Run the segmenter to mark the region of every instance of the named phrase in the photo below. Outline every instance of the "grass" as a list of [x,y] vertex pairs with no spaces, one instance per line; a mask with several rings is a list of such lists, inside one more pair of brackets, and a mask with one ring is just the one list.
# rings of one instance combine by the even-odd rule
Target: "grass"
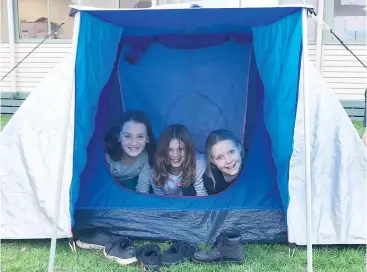
[[364,132],[365,132],[365,128],[363,126],[363,122],[361,121],[353,121],[353,124],[355,127],[360,136],[362,137]]
[[1,114],[1,118],[0,127],[1,129],[7,124],[11,117],[11,115],[9,114]]
[[[167,268],[163,266],[162,271],[179,272],[214,272],[218,271],[249,272],[296,272],[306,271],[306,251],[304,248],[300,249],[296,249],[294,256],[290,259],[287,245],[244,245],[246,260],[243,265],[223,264],[215,264],[207,265],[190,263],[186,263],[176,266]],[[49,241],[21,241],[13,242],[7,241],[2,243],[2,250],[1,254],[2,266],[2,271],[20,272],[23,271],[47,271],[49,252]],[[86,250],[78,249],[74,254],[70,249],[66,240],[58,241],[56,260],[56,271],[74,272],[83,271],[93,272],[106,271],[124,271],[128,272],[141,271],[139,264],[135,264],[127,266],[121,266],[114,262],[106,259],[101,250]],[[356,272],[363,272],[365,267],[364,262],[365,247],[353,248],[346,248],[342,249],[334,247],[314,248],[313,255],[314,270],[318,272],[343,272],[347,271]],[[168,244],[160,244],[163,247]]]
[[[203,265],[191,263],[187,263],[168,268],[162,268],[161,271],[180,272],[215,272],[219,271],[236,272],[296,272],[306,271],[307,264],[306,249],[303,247],[297,248],[293,257],[289,257],[288,245],[244,245],[246,262],[242,265],[218,264]],[[44,240],[10,241],[2,241],[1,248],[1,272],[9,271],[14,272],[43,271],[47,271],[49,254],[50,240]],[[79,249],[75,252],[71,251],[66,240],[60,240],[57,245],[55,271],[62,272],[77,272],[82,271],[95,272],[105,271],[103,272],[123,271],[127,272],[142,271],[138,264],[126,266],[121,266],[113,262],[106,259],[101,251],[91,250],[91,251]],[[365,261],[366,247],[334,247],[315,247],[313,251],[313,259],[314,271],[321,272],[361,272],[365,271]],[[364,130],[361,121],[354,121],[353,123],[361,137]],[[1,115],[1,127],[5,126],[11,116],[9,115]],[[167,247],[168,243],[160,243],[161,248]]]

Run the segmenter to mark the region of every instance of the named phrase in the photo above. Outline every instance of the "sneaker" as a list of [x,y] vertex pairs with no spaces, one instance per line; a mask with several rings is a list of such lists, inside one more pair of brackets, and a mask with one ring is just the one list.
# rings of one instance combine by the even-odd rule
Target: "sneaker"
[[196,262],[207,263],[220,262],[243,263],[244,259],[244,255],[243,246],[241,242],[240,230],[225,230],[217,237],[216,242],[213,246],[211,250],[205,251],[196,252],[193,257],[192,260]]
[[162,265],[175,265],[187,260],[190,260],[193,256],[196,251],[198,251],[198,246],[195,244],[182,241],[174,241],[170,247],[162,254]]
[[135,262],[137,262],[136,254],[136,250],[134,246],[132,241],[128,238],[126,237],[122,237],[117,239],[116,239],[106,244],[104,248],[104,256],[108,259],[116,261],[118,264],[122,265],[126,265],[131,264]]
[[110,235],[100,230],[97,230],[90,233],[87,233],[79,235],[77,240],[76,243],[77,246],[83,249],[103,249],[106,244],[114,238]]
[[137,255],[139,260],[141,261],[142,265],[145,269],[154,270],[159,270],[160,267],[162,263],[162,257],[160,247],[157,245],[152,244],[148,244],[148,245],[143,246],[138,249],[138,253]]

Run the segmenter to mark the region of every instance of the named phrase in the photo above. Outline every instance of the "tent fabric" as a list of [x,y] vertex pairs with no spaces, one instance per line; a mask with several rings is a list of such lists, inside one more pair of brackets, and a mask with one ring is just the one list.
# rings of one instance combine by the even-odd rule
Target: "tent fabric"
[[[270,143],[263,122],[256,122],[256,129],[246,167],[248,169],[257,169],[253,172],[244,170],[243,180],[248,182],[237,182],[221,195],[202,198],[177,198],[140,194],[122,188],[112,179],[107,167],[102,168],[97,166],[105,164],[102,144],[103,133],[96,133],[92,139],[89,156],[95,160],[89,160],[82,176],[80,193],[78,202],[76,206],[74,231],[76,233],[86,228],[100,227],[117,234],[140,238],[164,240],[180,239],[200,243],[208,243],[213,242],[220,231],[234,224],[244,230],[242,234],[243,240],[249,242],[286,242],[285,220],[280,199],[275,182],[271,185],[267,182],[269,173],[276,174],[271,158],[263,155],[270,151]],[[98,132],[103,126],[103,114],[98,114],[96,123]],[[262,119],[262,107],[258,107],[258,119]],[[259,222],[262,222],[265,227],[259,227]],[[175,227],[174,231],[170,228],[173,224]],[[256,178],[249,176],[256,174]]]
[[[76,56],[77,37],[79,32],[79,26],[80,14],[76,14],[74,21],[73,37],[74,37],[71,53],[55,66],[35,90],[31,92],[0,133],[0,153],[3,159],[0,160],[1,202],[0,239],[40,239],[52,237],[57,183],[57,176],[61,152],[65,151],[65,162],[63,174],[59,220],[56,238],[68,238],[72,236],[70,205],[70,190],[72,177],[74,134],[75,95],[74,85],[75,75],[74,71]],[[62,138],[66,128],[67,141],[66,150],[61,150]]]
[[[76,16],[72,54],[52,71],[39,88],[31,94],[0,134],[0,151],[5,160],[0,161],[1,194],[2,202],[1,238],[9,239],[51,238],[58,160],[62,151],[60,145],[63,132],[67,132],[67,146],[57,238],[71,237],[73,231],[97,226],[109,227],[113,232],[135,236],[139,238],[172,239],[176,229],[168,229],[163,223],[177,227],[177,236],[201,242],[211,241],[225,227],[240,226],[244,241],[288,241],[302,245],[306,244],[306,204],[304,168],[304,122],[302,93],[297,89],[299,78],[301,91],[303,87],[302,77],[300,33],[299,8],[274,7],[270,8],[213,9],[197,8],[183,11],[178,9],[144,10],[83,11]],[[131,95],[137,90],[142,95],[150,95],[146,88],[148,79],[156,89],[161,85],[152,76],[155,66],[166,73],[159,76],[167,85],[172,84],[174,72],[173,62],[180,59],[183,63],[175,68],[186,78],[185,85],[197,87],[199,93],[214,80],[228,87],[231,75],[237,80],[232,89],[234,98],[248,103],[237,110],[246,112],[245,118],[237,116],[241,126],[234,128],[238,136],[244,128],[244,146],[249,150],[244,171],[235,184],[222,194],[203,198],[174,198],[139,194],[119,187],[111,177],[104,160],[102,136],[106,129],[122,117],[117,113],[132,106],[141,107],[143,103]],[[318,244],[366,244],[366,219],[363,215],[366,208],[366,166],[365,149],[346,114],[319,74],[308,67],[306,71],[307,90],[311,99],[309,106],[311,134],[311,172],[313,213],[313,243]],[[139,61],[132,63],[125,58],[129,47],[123,44],[123,37],[146,37],[174,33],[182,37],[193,35],[230,33],[252,34],[253,43],[237,43],[232,40],[197,49],[173,49],[158,43],[151,44],[139,57]],[[219,52],[218,58],[229,65],[216,77],[210,77],[197,66],[188,64],[204,64],[214,71],[219,64],[212,60],[214,52]],[[165,119],[159,115],[168,110],[148,108],[151,113],[156,135],[160,133]],[[166,68],[158,62],[158,58],[169,64],[164,54],[173,54],[173,50],[177,54]],[[174,21],[165,28],[160,25],[173,16],[186,19]],[[221,94],[218,86],[213,86],[213,96]],[[71,117],[67,129],[63,125],[70,113]],[[191,58],[184,59],[185,50],[191,52]],[[200,147],[200,133],[194,136]],[[223,58],[224,49],[229,50],[227,58]],[[145,27],[150,21],[156,28]],[[233,109],[227,108],[225,113],[230,114]],[[192,120],[186,124],[191,125],[198,123]],[[83,26],[79,29],[79,15]],[[200,23],[192,25],[200,17]],[[149,72],[148,60],[152,61]],[[168,100],[160,102],[167,106]],[[244,86],[243,93],[237,91]],[[183,90],[178,86],[177,93]],[[288,58],[292,53],[294,60]]]
[[[242,139],[243,127],[235,124],[244,124],[244,116],[237,113],[244,112],[245,99],[244,93],[248,64],[250,60],[250,46],[233,43],[229,43],[218,47],[211,47],[209,51],[200,53],[185,64],[184,60],[189,58],[191,52],[185,51],[178,52],[157,46],[147,52],[147,56],[139,62],[139,66],[132,65],[122,57],[119,66],[121,83],[123,87],[123,101],[125,110],[136,109],[144,110],[151,119],[156,137],[169,124],[174,120],[184,124],[192,131],[199,150],[203,152],[205,137],[213,128],[226,127],[233,130],[238,137]],[[153,209],[190,210],[225,209],[229,207],[268,208],[278,209],[282,207],[278,196],[272,192],[277,191],[276,183],[269,182],[275,174],[272,158],[266,155],[269,149],[267,132],[263,129],[253,144],[254,152],[250,153],[247,166],[251,170],[242,172],[243,178],[250,182],[238,182],[233,185],[231,191],[224,192],[221,197],[193,198],[177,198],[140,194],[133,192],[121,190],[107,189],[107,187],[117,188],[106,165],[103,150],[103,119],[108,119],[100,111],[96,119],[96,133],[90,144],[90,159],[83,173],[89,177],[84,179],[84,194],[79,192],[79,199],[78,208],[93,208],[97,202],[99,207],[122,207],[134,209]],[[200,96],[206,90],[215,90],[211,96],[216,100],[207,106],[200,99],[192,101],[189,112],[185,111],[186,115],[171,114],[171,110],[181,110],[187,108],[187,100],[180,98],[179,102],[183,105],[176,105],[172,108],[167,107],[177,98],[186,94],[190,97]],[[222,71],[222,76],[218,83],[201,79],[208,77],[206,70],[215,68],[218,72],[222,64],[235,68],[226,75]],[[187,78],[182,78],[182,72],[191,69],[201,63],[203,69],[192,74],[198,74],[199,81],[192,76]],[[203,120],[199,113],[203,109],[209,110],[208,114],[212,114],[212,124],[207,120]],[[219,96],[218,89],[226,89],[231,88],[231,96],[225,95]],[[184,87],[177,86],[177,79],[174,75],[181,77],[181,82],[187,82]],[[158,91],[172,94],[156,100]],[[160,60],[155,66],[154,71],[150,71],[150,64],[153,60]],[[223,111],[231,122],[219,119]],[[231,106],[240,98],[244,102],[236,107]],[[237,86],[231,82],[237,79],[244,77]],[[218,54],[223,50],[232,52],[228,55]],[[145,75],[144,80],[140,80],[143,73]],[[214,56],[219,59],[214,63]],[[162,59],[163,52],[167,58]],[[187,89],[194,92],[186,93]],[[181,63],[178,68],[175,63]],[[147,103],[154,100],[156,103]],[[198,132],[197,127],[203,130]],[[218,105],[222,111],[217,110]],[[174,59],[172,53],[176,55]]]
[[302,13],[299,11],[284,19],[266,27],[256,27],[253,32],[254,38],[254,48],[259,70],[264,86],[264,120],[272,142],[272,153],[277,173],[277,180],[283,204],[284,210],[287,210],[289,201],[288,184],[289,162],[293,149],[293,139],[297,100],[299,79],[302,34]]
[[[312,244],[367,244],[367,217],[366,213],[367,207],[366,195],[367,187],[367,177],[366,150],[357,132],[344,109],[328,85],[314,66],[310,63],[306,63],[307,88],[310,100],[308,109],[310,120],[310,132],[312,207]],[[304,115],[303,96],[300,91],[298,99],[294,139],[293,153],[290,161],[289,182],[289,189],[290,201],[288,211],[288,227],[289,241],[301,245],[306,244],[306,198],[306,186],[304,182],[305,149],[304,142]],[[304,80],[302,77],[300,89]]]
[[[63,125],[66,120],[65,112],[70,112],[70,116],[74,116],[74,108],[67,98],[69,93],[74,93],[73,86],[75,55],[70,54],[48,74],[38,88],[31,93],[11,118],[0,134],[0,152],[2,158],[0,162],[1,198],[1,210],[0,235],[2,239],[35,239],[48,238],[52,237],[55,195],[57,184],[57,175],[61,150],[60,145],[62,141]],[[60,206],[60,213],[57,237],[66,238],[71,236],[69,193],[72,175],[74,118],[71,118],[68,128],[68,140],[65,161],[65,168],[62,187],[62,196]]]
[[[157,28],[174,30],[183,29],[190,29],[211,28],[222,25],[234,27],[239,26],[249,26],[253,27],[260,26],[266,26],[284,18],[300,10],[300,7],[287,7],[285,8],[253,8],[249,9],[239,8],[224,8],[226,9],[210,8],[172,9],[168,11],[163,9],[158,9],[140,10],[142,9],[120,10],[94,10],[83,11],[105,22],[126,28],[132,27],[137,28]],[[120,16],[122,11],[125,16]]]
[[[246,115],[246,101],[248,78],[253,75],[249,72],[252,48],[252,44],[238,44],[230,41],[220,45],[203,48],[200,39],[186,39],[188,48],[202,48],[193,50],[174,50],[158,44],[151,45],[139,62],[132,64],[121,56],[119,66],[119,78],[122,91],[123,110],[138,109],[143,110],[151,119],[154,131],[157,136],[168,125],[174,123],[184,124],[192,132],[199,151],[204,151],[204,142],[210,131],[221,128],[230,129],[239,139],[243,138]],[[270,209],[283,210],[279,195],[279,189],[287,191],[287,180],[288,168],[276,170],[286,179],[282,188],[277,185],[273,160],[284,157],[278,164],[288,163],[291,155],[291,141],[277,143],[278,153],[271,156],[270,145],[265,145],[268,136],[264,128],[261,132],[255,132],[255,138],[243,172],[236,182],[227,190],[220,195],[203,198],[178,198],[141,194],[121,189],[112,179],[106,164],[103,152],[103,119],[108,119],[99,108],[96,121],[95,136],[90,145],[87,164],[82,175],[76,210],[96,210],[96,214],[92,214],[88,223],[102,221],[116,229],[116,223],[120,218],[112,218],[110,211],[116,209],[139,209],[160,211],[191,211],[222,210],[228,211],[241,209],[256,210]],[[281,123],[288,124],[288,130],[284,129],[282,133],[285,139],[292,139],[295,116],[295,111],[283,114],[287,104],[295,105],[298,83],[297,69],[293,69],[296,75],[290,73],[292,68],[299,67],[300,57],[301,11],[279,21],[275,27],[267,26],[255,31],[269,33],[275,33],[270,43],[274,44],[276,35],[284,35],[275,46],[280,55],[284,55],[287,49],[294,56],[288,65],[291,70],[273,76],[278,79],[278,88],[274,85],[274,80],[269,82],[263,76],[265,102],[269,100],[277,102],[280,97],[284,107],[275,106],[271,117],[263,121],[263,114],[259,115],[259,125],[257,129],[261,129],[261,124]],[[76,93],[85,81],[83,75],[95,74],[92,66],[86,64],[83,55],[77,62],[77,84]],[[267,64],[260,58],[262,64],[260,72],[276,71],[275,67],[283,67],[284,58],[274,59]],[[86,23],[92,16],[82,13],[80,34],[90,32],[87,28],[94,24]],[[269,49],[262,43],[254,43],[255,52],[262,56],[269,54]],[[185,240],[200,241],[203,237],[198,228]],[[180,220],[183,229],[192,229],[198,222],[192,221],[185,223]],[[80,131],[94,131],[88,125],[75,122]],[[150,228],[159,233],[169,233],[168,229],[159,229],[152,223]],[[92,97],[76,95],[76,106],[86,99]],[[207,217],[198,213],[197,220],[204,223]],[[284,31],[278,31],[284,27],[293,32],[293,36]],[[217,229],[221,229],[219,222],[209,223]],[[221,73],[217,80],[207,80],[214,75]],[[99,47],[100,43],[95,36],[93,46]],[[78,73],[79,69],[90,68],[89,72]],[[109,214],[108,219],[99,215],[102,209],[102,214]],[[76,111],[76,118],[86,113]],[[264,237],[253,237],[252,240],[262,240]],[[209,236],[203,241],[209,241],[214,238]],[[254,224],[247,232],[258,227]],[[282,155],[282,150],[287,151],[287,155]],[[122,49],[122,56],[127,53]],[[284,96],[278,95],[286,91]],[[103,67],[110,66],[107,62]],[[153,221],[161,218],[156,216]],[[78,85],[78,80],[84,82]],[[127,39],[121,38],[122,43]],[[286,72],[291,76],[285,77]],[[108,92],[105,87],[103,92]],[[75,179],[74,184],[79,184]],[[293,53],[292,47],[296,48]]]
[[[80,27],[76,59],[75,74],[76,74],[75,87],[76,98],[75,103],[75,125],[73,169],[73,177],[71,191],[71,203],[70,208],[73,215],[73,208],[78,197],[79,185],[79,177],[84,167],[87,157],[87,147],[94,131],[94,119],[92,116],[96,115],[100,93],[104,86],[108,80],[117,57],[117,49],[123,29],[109,24],[105,24],[101,25],[94,17],[82,14],[80,21]],[[98,33],[96,37],[95,33]]]

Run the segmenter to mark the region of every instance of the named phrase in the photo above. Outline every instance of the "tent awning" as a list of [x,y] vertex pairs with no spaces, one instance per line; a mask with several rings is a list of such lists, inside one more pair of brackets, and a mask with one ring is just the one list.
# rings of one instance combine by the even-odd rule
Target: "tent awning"
[[186,9],[149,8],[147,9],[97,9],[81,6],[70,6],[74,9],[89,13],[97,18],[109,23],[120,26],[127,27],[157,28],[174,29],[201,28],[217,26],[249,26],[254,27],[268,25],[304,8],[312,8],[312,6],[306,5],[289,5],[285,6],[267,7],[225,8],[197,8],[197,7]]

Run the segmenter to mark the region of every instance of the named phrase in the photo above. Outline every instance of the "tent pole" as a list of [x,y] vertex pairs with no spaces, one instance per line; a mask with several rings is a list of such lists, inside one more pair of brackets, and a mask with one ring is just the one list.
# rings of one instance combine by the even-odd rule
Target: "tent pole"
[[308,52],[307,25],[307,15],[308,11],[305,7],[302,12],[302,21],[303,33],[302,44],[303,52],[302,50],[303,72],[303,89],[302,87],[303,95],[304,117],[305,157],[305,170],[306,192],[306,214],[307,246],[307,272],[313,272],[312,255],[312,224],[311,219],[312,215],[311,198],[311,185],[310,150],[310,135],[309,112],[309,98],[307,86],[307,74]]
[[[74,74],[71,89],[67,96],[66,95],[66,100],[69,105],[65,111],[65,116],[63,126],[60,150],[61,154],[60,155],[58,168],[57,179],[56,181],[57,183],[55,194],[54,212],[53,219],[53,226],[49,258],[48,272],[54,272],[54,268],[56,248],[57,234],[59,226],[59,220],[60,210],[62,191],[62,185],[64,176],[65,166],[66,151],[67,147],[68,131],[71,118],[71,109],[74,105],[72,104],[73,98],[74,86],[75,76],[75,72]],[[77,29],[75,26],[75,22],[74,21],[73,40],[73,51],[77,51],[76,50],[75,40],[77,36],[79,31],[79,26]],[[82,2],[82,0],[78,0],[77,3],[79,6]]]
[[323,66],[321,65],[322,61],[323,47],[322,43],[323,41],[323,32],[322,23],[324,19],[324,0],[319,0],[318,3],[318,14],[317,18],[316,31],[316,60],[315,65],[318,70],[322,75],[323,70]]
[[63,126],[62,139],[60,151],[61,153],[59,160],[57,179],[56,181],[57,183],[55,194],[54,212],[53,221],[53,227],[51,241],[49,260],[48,272],[54,272],[54,266],[56,247],[56,243],[59,221],[60,207],[61,203],[62,187],[65,164],[66,151],[67,145],[68,131],[70,120],[70,114],[72,105],[71,104],[73,88],[72,89],[67,97],[67,100],[70,106],[71,107],[67,107],[66,114]]

